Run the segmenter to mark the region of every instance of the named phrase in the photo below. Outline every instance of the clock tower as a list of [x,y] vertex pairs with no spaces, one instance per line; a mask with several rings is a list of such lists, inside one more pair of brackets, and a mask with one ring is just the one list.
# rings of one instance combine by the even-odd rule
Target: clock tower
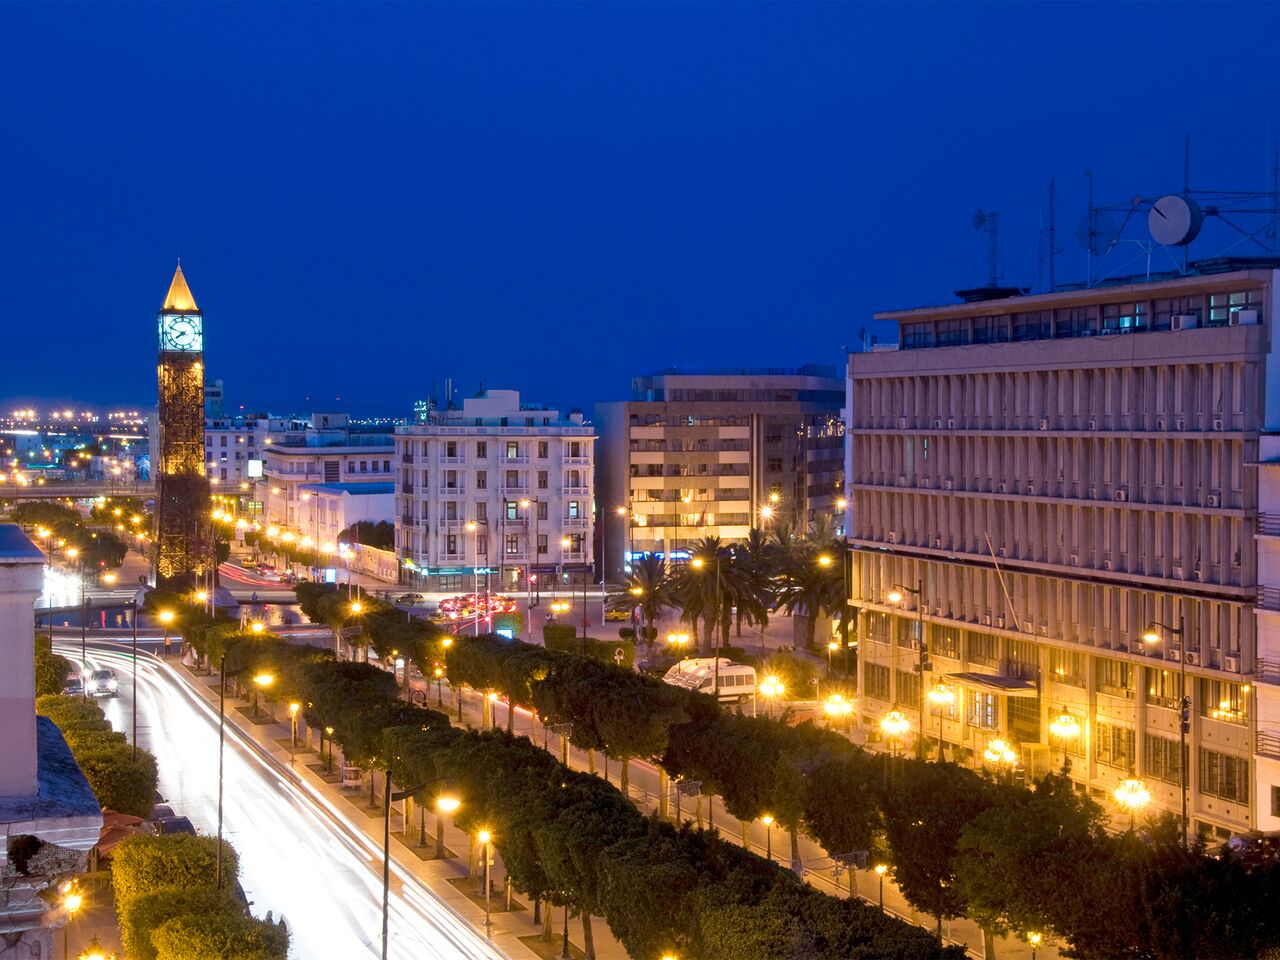
[[158,405],[158,443],[153,450],[153,471],[156,478],[154,576],[157,588],[190,589],[198,576],[207,572],[214,558],[209,522],[210,492],[205,465],[203,387],[203,319],[179,264],[159,314]]

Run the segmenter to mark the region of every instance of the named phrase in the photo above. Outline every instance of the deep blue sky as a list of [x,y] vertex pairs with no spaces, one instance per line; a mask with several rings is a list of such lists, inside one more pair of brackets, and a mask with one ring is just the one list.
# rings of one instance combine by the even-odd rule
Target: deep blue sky
[[1048,178],[1059,178],[1060,280],[1085,270],[1070,232],[1084,211],[1084,169],[1096,170],[1100,200],[1179,188],[1184,131],[1193,133],[1193,180],[1239,188],[1264,184],[1267,132],[1280,137],[1280,62],[1265,51],[1280,16],[1266,5],[760,5],[754,4],[148,5],[0,5],[3,148],[0,152],[0,322],[8,355],[0,396],[59,395],[94,401],[154,402],[155,317],[178,254],[206,318],[209,372],[226,380],[229,402],[282,411],[322,408],[399,412],[449,375],[467,392],[481,381],[566,407],[625,396],[632,374],[670,364],[836,363],[875,310],[949,300],[953,289],[985,279],[985,247],[968,222],[975,207],[1000,210],[1006,279],[1033,281]]

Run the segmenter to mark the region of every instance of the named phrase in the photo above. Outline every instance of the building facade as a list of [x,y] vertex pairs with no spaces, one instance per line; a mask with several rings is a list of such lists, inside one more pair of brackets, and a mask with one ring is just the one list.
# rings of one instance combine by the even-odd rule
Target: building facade
[[310,536],[316,544],[338,543],[341,532],[360,522],[392,524],[394,517],[394,482],[389,478],[384,482],[337,483],[304,484],[299,488],[300,510],[298,527],[305,536]]
[[706,535],[730,541],[743,540],[753,526],[789,524],[802,528],[839,519],[836,504],[843,496],[843,382],[836,368],[813,365],[795,369],[671,370],[634,378],[631,400],[596,405],[601,431],[600,479],[609,574],[619,576],[630,558],[650,553],[677,560],[687,559],[689,546]]
[[305,442],[307,420],[263,414],[252,414],[234,417],[212,416],[205,419],[205,452],[206,466],[211,483],[217,488],[236,490],[241,484],[264,477],[265,448],[270,444],[287,446]]
[[572,585],[592,578],[595,430],[576,411],[564,417],[557,411],[522,404],[516,391],[494,390],[464,400],[460,408],[430,411],[426,421],[398,427],[395,438],[396,488],[396,543],[406,582],[431,591],[471,590],[478,572],[506,590],[546,590],[550,584]]
[[[1259,437],[1280,425],[1280,383],[1269,330],[1276,311],[1277,271],[1256,265],[1176,278],[883,314],[900,326],[900,350],[849,356],[849,541],[854,551],[851,601],[858,606],[860,715],[870,730],[893,707],[911,719],[912,737],[942,738],[954,756],[979,762],[995,737],[1013,743],[1032,774],[1071,760],[1071,776],[1086,790],[1105,799],[1124,778],[1142,778],[1159,807],[1178,813],[1185,768],[1191,828],[1220,836],[1268,824],[1280,770],[1269,769],[1264,785],[1255,776],[1260,668],[1277,656],[1259,611]],[[932,708],[925,694],[938,685],[955,695],[950,705]],[[1188,711],[1183,754],[1182,708]]]

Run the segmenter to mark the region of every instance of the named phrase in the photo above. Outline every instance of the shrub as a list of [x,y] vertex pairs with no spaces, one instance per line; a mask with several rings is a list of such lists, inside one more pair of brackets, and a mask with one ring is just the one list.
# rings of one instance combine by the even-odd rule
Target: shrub
[[[118,918],[126,915],[135,900],[149,893],[167,888],[212,888],[216,878],[216,839],[185,834],[158,836],[134,836],[126,839],[115,848],[112,855],[113,887]],[[223,841],[223,865],[224,887],[232,887],[239,871],[234,849]]]
[[61,694],[67,678],[74,671],[74,666],[70,660],[52,652],[50,637],[41,635],[35,638],[35,680],[37,696],[56,695]]
[[144,818],[148,817],[153,809],[158,776],[155,757],[142,749],[135,754],[120,734],[121,740],[96,738],[91,742],[70,741],[73,754],[102,808]]
[[211,886],[200,886],[189,888],[163,887],[135,897],[119,913],[121,937],[127,956],[133,960],[156,960],[157,953],[152,941],[152,934],[168,921],[188,914],[237,913],[243,909],[230,887],[225,885],[221,891]]
[[153,932],[151,938],[157,960],[189,960],[200,957],[216,957],[222,960],[285,960],[288,953],[289,937],[284,924],[260,920],[229,911],[208,914],[189,913],[169,920]]

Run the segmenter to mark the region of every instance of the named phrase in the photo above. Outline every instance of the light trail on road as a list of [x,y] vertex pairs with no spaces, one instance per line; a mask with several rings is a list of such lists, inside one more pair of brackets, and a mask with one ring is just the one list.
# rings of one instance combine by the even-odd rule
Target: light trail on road
[[[300,960],[325,960],[380,956],[381,918],[381,846],[352,822],[346,811],[280,764],[228,722],[226,729],[224,808],[224,836],[235,845],[240,861],[240,880],[259,917],[269,911],[286,919],[292,938],[291,956]],[[138,659],[138,745],[157,755],[161,791],[177,814],[189,817],[203,835],[217,834],[217,709],[188,687],[167,664],[142,654]],[[399,960],[426,958],[500,959],[504,954],[484,939],[482,932],[439,900],[423,882],[392,860],[389,916],[390,956]],[[126,644],[91,640],[90,665],[113,668],[119,677],[119,696],[100,702],[114,728],[129,733],[132,690],[132,659]],[[79,643],[57,642],[58,652],[78,662]]]

